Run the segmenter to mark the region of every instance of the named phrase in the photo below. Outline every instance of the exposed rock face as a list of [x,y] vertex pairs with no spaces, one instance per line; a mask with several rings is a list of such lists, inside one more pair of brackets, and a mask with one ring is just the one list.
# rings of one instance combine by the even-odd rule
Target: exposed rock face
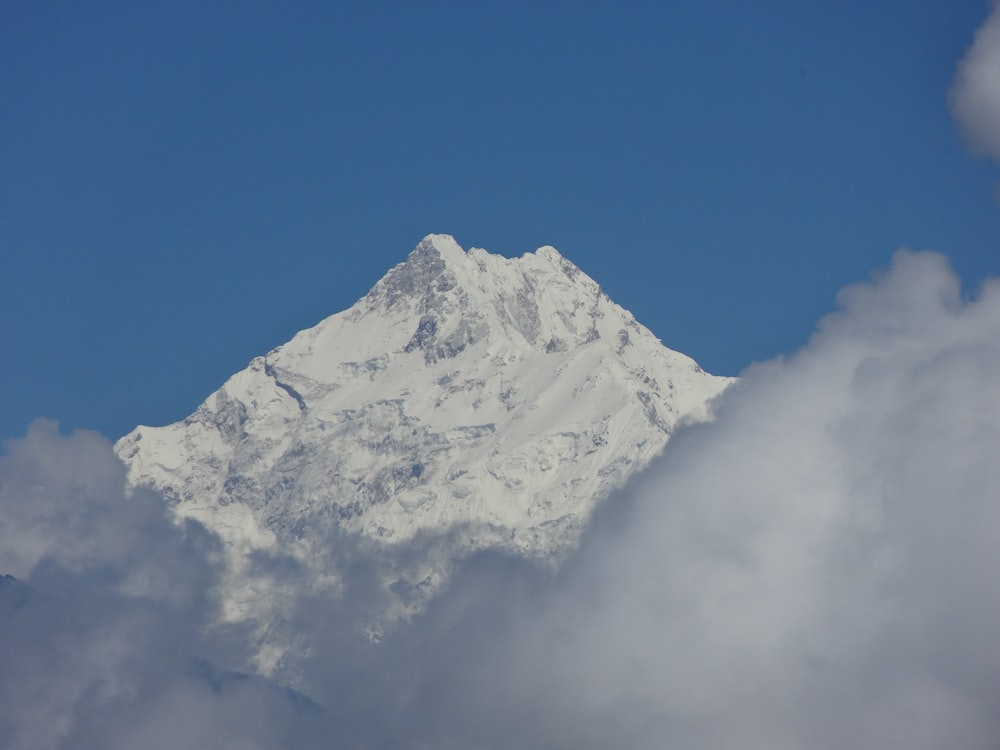
[[[689,358],[666,348],[629,313],[611,301],[592,280],[550,246],[511,260],[475,248],[466,253],[449,236],[431,235],[351,308],[304,331],[233,376],[185,421],[159,428],[140,426],[115,446],[129,468],[130,483],[156,488],[170,500],[178,517],[195,517],[219,533],[227,544],[231,568],[224,617],[232,621],[253,620],[264,635],[274,629],[289,595],[284,584],[259,564],[261,557],[295,560],[300,581],[334,596],[344,593],[344,568],[358,555],[372,561],[385,596],[372,609],[373,629],[417,609],[443,583],[454,560],[475,550],[497,548],[538,559],[556,560],[572,548],[593,507],[659,452],[680,419],[703,419],[707,402],[730,382],[705,373]],[[277,668],[281,647],[268,656],[264,648],[256,666],[266,672]]]

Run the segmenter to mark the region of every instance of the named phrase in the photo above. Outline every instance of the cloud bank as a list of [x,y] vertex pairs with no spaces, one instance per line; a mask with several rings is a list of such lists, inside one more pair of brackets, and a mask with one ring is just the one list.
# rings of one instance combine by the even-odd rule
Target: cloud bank
[[963,300],[959,283],[942,256],[901,252],[878,281],[843,290],[840,311],[822,321],[812,341],[792,358],[753,367],[721,403],[716,423],[677,436],[658,465],[627,498],[628,510],[613,530],[598,528],[557,593],[517,629],[496,667],[512,664],[541,688],[520,706],[530,720],[550,722],[553,703],[561,717],[544,746],[558,747],[560,737],[576,747],[795,748],[986,748],[1000,745],[1000,658],[995,647],[1000,624],[1000,407],[1000,284],[989,282],[975,301]]
[[1000,4],[993,2],[993,9],[989,16],[976,33],[973,44],[959,64],[954,82],[949,93],[949,103],[952,114],[972,151],[1000,161]]
[[217,668],[206,657],[224,657],[224,643],[210,643],[205,637],[212,617],[219,542],[198,525],[175,526],[166,516],[163,501],[148,493],[124,497],[124,470],[104,437],[83,431],[64,438],[52,422],[38,421],[23,439],[9,442],[0,464],[0,591],[0,746],[11,750],[57,748],[174,748],[178,747],[273,748],[300,742],[313,729],[311,712],[301,710],[302,700],[265,682]]
[[301,683],[309,698],[262,679],[225,671],[242,648],[238,633],[211,632],[216,541],[198,526],[173,527],[155,496],[123,497],[121,471],[103,437],[81,432],[67,438],[40,422],[0,460],[0,569],[18,578],[0,583],[0,617],[5,653],[0,662],[0,745],[13,748],[162,747],[664,748],[996,748],[1000,740],[1000,426],[1000,284],[991,280],[972,298],[965,297],[945,257],[901,251],[874,281],[846,288],[809,343],[792,357],[753,366],[719,404],[716,421],[679,432],[651,471],[601,508],[577,555],[555,576],[500,555],[481,555],[463,563],[453,584],[424,615],[372,646],[346,626],[364,589],[338,603],[301,596],[287,619],[310,648]]

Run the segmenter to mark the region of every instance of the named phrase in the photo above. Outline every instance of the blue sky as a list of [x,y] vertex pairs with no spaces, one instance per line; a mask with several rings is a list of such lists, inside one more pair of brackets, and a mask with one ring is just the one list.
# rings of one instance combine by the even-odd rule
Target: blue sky
[[349,306],[428,232],[453,233],[460,243],[512,256],[552,243],[669,345],[696,358],[708,370],[726,375],[800,345],[845,284],[865,278],[902,246],[944,252],[970,290],[1000,270],[996,164],[968,153],[948,112],[947,95],[956,67],[990,9],[983,0],[708,3],[685,0],[671,3],[436,3],[229,3],[19,3],[0,7],[0,344],[5,354],[0,439],[22,434],[32,418],[43,416],[117,437],[138,423],[161,424],[185,417],[232,372],[319,319]]

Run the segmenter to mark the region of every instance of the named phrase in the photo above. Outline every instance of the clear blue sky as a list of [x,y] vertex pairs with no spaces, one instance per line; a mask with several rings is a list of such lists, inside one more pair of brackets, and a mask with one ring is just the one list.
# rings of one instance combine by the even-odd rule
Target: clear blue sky
[[946,94],[957,63],[989,10],[984,0],[845,0],[841,2],[586,2],[428,3],[231,2],[4,2],[0,11],[0,370],[0,438],[17,436],[39,415],[118,437],[138,423],[161,424],[185,417],[230,374],[305,327],[350,305],[428,232],[450,232],[463,244],[513,256],[552,243],[670,346],[691,355],[710,371],[727,374],[800,345],[843,284],[862,279],[901,246],[946,252],[969,288],[1000,271],[1000,209],[994,199],[997,167],[966,154],[947,111]]

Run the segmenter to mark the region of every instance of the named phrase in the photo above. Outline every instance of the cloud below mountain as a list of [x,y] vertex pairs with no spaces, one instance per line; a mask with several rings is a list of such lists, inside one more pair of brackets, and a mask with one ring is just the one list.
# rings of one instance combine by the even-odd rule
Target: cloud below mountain
[[205,632],[216,575],[217,541],[194,524],[176,529],[154,496],[124,497],[122,473],[106,440],[88,432],[65,436],[40,422],[0,460],[0,570],[18,578],[0,583],[0,615],[8,655],[0,661],[0,744],[11,748],[165,746],[263,747],[594,748],[994,748],[1000,739],[1000,660],[995,647],[1000,621],[1000,310],[1000,283],[988,281],[974,298],[965,297],[945,257],[901,251],[874,281],[843,290],[838,311],[821,321],[811,341],[793,356],[752,366],[718,404],[716,421],[680,431],[650,471],[600,509],[577,555],[554,576],[516,559],[486,553],[465,561],[452,584],[424,614],[376,645],[363,645],[350,629],[352,605],[304,598],[287,617],[314,646],[303,679],[314,702],[260,679],[226,673],[240,634]]
[[149,493],[124,496],[124,470],[105,438],[85,430],[63,437],[52,422],[37,421],[24,438],[7,443],[7,455],[0,459],[0,573],[0,631],[3,635],[3,655],[0,659],[0,746],[7,748],[173,748],[177,747],[274,748],[309,733],[312,713],[300,710],[303,700],[264,681],[224,672],[205,660],[226,651],[225,639],[206,640],[219,553],[219,542],[195,523],[178,528],[167,517],[162,500]]
[[942,256],[902,252],[875,282],[843,290],[840,311],[823,320],[811,342],[791,358],[753,366],[720,405],[716,422],[678,435],[656,467],[622,499],[627,508],[612,524],[599,525],[556,591],[517,624],[490,671],[504,674],[527,725],[543,723],[551,733],[540,746],[611,747],[988,748],[1000,741],[1000,661],[992,645],[1000,628],[1000,593],[994,573],[1000,560],[1000,284],[990,282],[974,302],[963,299],[958,281]]

